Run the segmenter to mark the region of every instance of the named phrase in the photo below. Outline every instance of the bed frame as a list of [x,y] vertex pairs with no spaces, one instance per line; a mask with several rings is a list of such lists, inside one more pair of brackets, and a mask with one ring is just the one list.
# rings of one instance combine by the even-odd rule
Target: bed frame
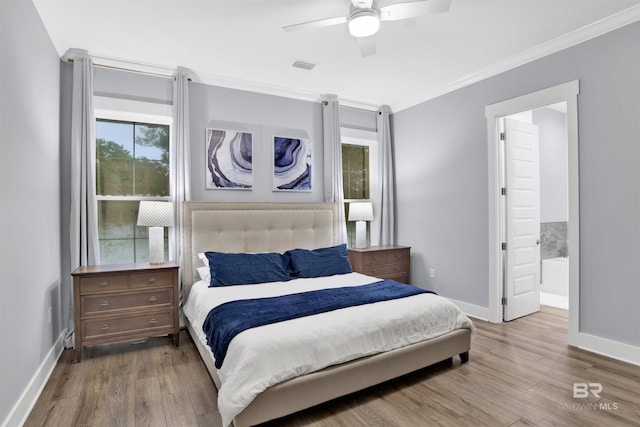
[[[206,251],[239,252],[282,252],[294,248],[311,249],[335,245],[338,241],[337,205],[324,203],[240,203],[186,202],[183,206],[183,263],[182,267],[183,299],[187,299],[192,282],[197,276],[196,268],[203,265],[196,254]],[[366,357],[291,379],[271,387],[262,393],[240,414],[233,421],[236,427],[250,426],[284,416],[350,393],[366,388],[459,355],[463,363],[467,361],[471,338],[470,329],[460,329],[433,339],[383,353]],[[220,383],[210,349],[199,341],[187,319],[186,325],[215,384],[219,389]]]

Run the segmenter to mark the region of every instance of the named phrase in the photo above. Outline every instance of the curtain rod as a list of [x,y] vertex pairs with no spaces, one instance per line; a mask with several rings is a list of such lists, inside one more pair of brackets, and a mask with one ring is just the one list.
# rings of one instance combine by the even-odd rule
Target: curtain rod
[[[94,66],[122,71],[132,72],[167,78],[172,78],[172,76],[170,75],[145,71],[130,69],[127,68],[104,64],[94,63]],[[72,63],[74,62],[74,58],[69,58],[65,61]],[[188,81],[193,81],[189,76]]]

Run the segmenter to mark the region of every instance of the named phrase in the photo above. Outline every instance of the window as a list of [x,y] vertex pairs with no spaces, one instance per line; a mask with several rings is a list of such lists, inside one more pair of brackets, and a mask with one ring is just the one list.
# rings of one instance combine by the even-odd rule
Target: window
[[[343,186],[345,205],[345,218],[348,219],[349,201],[372,201],[374,210],[374,219],[379,204],[373,195],[378,182],[377,163],[377,136],[375,132],[358,131],[351,129],[341,128],[342,142]],[[347,229],[348,245],[352,247],[355,243],[355,222],[347,221]],[[371,222],[367,222],[367,243],[371,244]]]
[[369,185],[369,147],[366,145],[359,145],[343,143],[342,148],[343,172],[343,186],[345,199],[355,200],[358,199],[369,199],[370,190]]
[[[148,228],[136,226],[140,200],[170,200],[170,118],[161,116],[155,117],[147,115],[143,116],[132,113],[118,113],[96,110],[96,189],[100,259],[102,264],[139,262],[148,260]],[[168,229],[165,227],[165,252],[169,250]]]

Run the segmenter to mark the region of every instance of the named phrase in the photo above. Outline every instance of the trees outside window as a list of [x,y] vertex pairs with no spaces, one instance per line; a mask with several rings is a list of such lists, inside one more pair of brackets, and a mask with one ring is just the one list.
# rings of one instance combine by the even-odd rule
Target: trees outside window
[[[101,259],[102,264],[139,262],[148,260],[148,228],[136,226],[139,202],[143,200],[170,200],[170,128],[169,124],[147,123],[99,118],[96,121],[96,188],[98,208],[98,222]],[[165,249],[170,246],[165,241]]]

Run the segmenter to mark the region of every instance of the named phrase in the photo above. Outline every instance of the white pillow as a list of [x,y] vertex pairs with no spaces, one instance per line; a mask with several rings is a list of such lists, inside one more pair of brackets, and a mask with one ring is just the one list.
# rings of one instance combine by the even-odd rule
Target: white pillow
[[205,266],[209,267],[209,261],[205,253],[198,253],[198,257],[202,260],[205,265]]
[[209,267],[202,266],[204,267],[199,267],[198,266],[197,271],[202,281],[206,282],[207,284],[211,282],[210,275],[210,271]]

